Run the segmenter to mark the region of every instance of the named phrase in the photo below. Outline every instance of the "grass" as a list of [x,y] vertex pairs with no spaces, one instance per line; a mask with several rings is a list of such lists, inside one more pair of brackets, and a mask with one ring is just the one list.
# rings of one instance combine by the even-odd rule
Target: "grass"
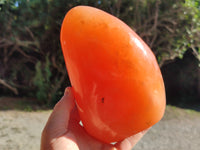
[[0,97],[0,110],[19,110],[29,112],[34,111],[45,110],[49,109],[46,106],[37,104],[37,100],[36,99],[28,98],[21,98],[5,97]]
[[[40,111],[49,110],[50,108],[46,106],[37,104],[37,100],[36,99],[26,98],[22,98],[4,97],[0,97],[0,110],[19,110],[29,112],[36,111]],[[188,109],[182,108],[175,106],[171,105],[167,105],[166,108],[165,114],[163,119],[170,119],[182,117],[186,116],[190,117],[192,116],[196,116],[196,115],[200,117],[200,111],[196,111],[195,109]]]
[[174,119],[181,119],[185,117],[190,118],[198,116],[200,119],[200,112],[192,109],[188,109],[177,107],[178,106],[167,105],[166,107],[165,114],[163,119],[165,120]]

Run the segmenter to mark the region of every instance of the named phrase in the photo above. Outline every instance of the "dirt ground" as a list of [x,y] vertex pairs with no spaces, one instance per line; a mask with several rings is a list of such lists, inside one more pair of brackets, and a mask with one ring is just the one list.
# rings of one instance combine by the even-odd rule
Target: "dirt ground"
[[[168,106],[164,117],[161,121],[150,129],[150,130],[136,146],[132,150],[196,150],[200,149],[200,112],[196,112],[191,110],[186,110],[174,107]],[[0,150],[39,150],[40,144],[40,140],[41,132],[50,114],[51,110],[43,111],[33,111],[29,112],[20,110],[0,110]],[[29,107],[29,111],[31,110]]]

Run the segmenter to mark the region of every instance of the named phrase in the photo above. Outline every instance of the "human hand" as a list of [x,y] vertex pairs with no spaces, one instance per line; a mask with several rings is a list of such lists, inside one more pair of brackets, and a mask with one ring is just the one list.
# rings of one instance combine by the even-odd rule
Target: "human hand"
[[89,135],[87,133],[81,125],[79,124],[80,120],[78,113],[78,111],[75,104],[74,96],[70,87],[68,87],[65,91],[64,95],[61,99],[55,106],[52,113],[51,114],[42,133],[41,142],[41,150],[129,150],[134,147],[134,146],[142,137],[147,131],[147,130],[127,138],[122,141],[115,144],[116,145],[108,144],[104,143],[95,139]]

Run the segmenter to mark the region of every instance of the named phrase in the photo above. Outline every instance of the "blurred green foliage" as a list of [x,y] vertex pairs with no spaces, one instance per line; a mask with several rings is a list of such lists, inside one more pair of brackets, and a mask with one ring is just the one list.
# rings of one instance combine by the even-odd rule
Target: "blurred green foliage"
[[200,68],[198,67],[198,63],[199,63],[197,59],[196,60],[193,54],[191,49],[186,51],[182,59],[178,58],[177,58],[171,63],[167,65],[164,65],[161,69],[165,83],[166,95],[168,104],[172,104],[177,106],[187,108],[191,108],[200,111],[200,102],[199,87],[200,79],[199,81],[200,73]]
[[[200,60],[200,4],[199,0],[112,0],[33,0],[0,0],[0,78],[12,87],[18,90],[19,96],[26,96],[37,97],[39,103],[47,104],[51,104],[52,100],[54,103],[62,94],[66,86],[70,84],[66,71],[59,40],[60,28],[64,17],[67,11],[73,7],[79,5],[87,5],[96,7],[106,11],[121,19],[140,35],[151,48],[156,56],[160,65],[161,66],[177,57],[181,58],[187,49],[192,49],[195,56]],[[14,94],[11,90],[0,84],[0,95]]]
[[[50,70],[50,63],[48,55],[46,57],[46,61],[44,65],[45,66],[41,66],[41,62],[39,61],[36,63],[35,68],[35,76],[33,78],[33,83],[36,87],[39,90],[36,93],[36,95],[37,99],[46,103],[50,102],[48,100],[49,96],[49,92],[51,89],[51,83],[50,78],[52,74]],[[44,70],[40,69],[43,68],[44,68]]]

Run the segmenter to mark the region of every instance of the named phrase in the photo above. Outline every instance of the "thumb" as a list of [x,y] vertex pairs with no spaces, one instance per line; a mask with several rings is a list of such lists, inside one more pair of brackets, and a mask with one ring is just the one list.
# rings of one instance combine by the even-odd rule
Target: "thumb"
[[51,114],[45,127],[47,131],[49,131],[52,136],[56,137],[60,136],[66,132],[67,132],[68,125],[70,117],[70,114],[73,109],[75,105],[75,103],[74,96],[72,92],[72,88],[71,87],[67,87],[65,90],[64,96],[61,99],[55,106],[52,113]]
[[[72,90],[72,88],[71,87],[67,87],[65,90],[64,95],[61,99],[55,106],[53,110],[52,115],[55,115],[57,120],[62,121],[60,120],[65,121],[63,120],[67,121],[66,123],[67,123],[69,120],[70,114],[74,107],[75,107],[75,103],[74,96]],[[65,125],[66,127],[66,125],[65,123]]]

